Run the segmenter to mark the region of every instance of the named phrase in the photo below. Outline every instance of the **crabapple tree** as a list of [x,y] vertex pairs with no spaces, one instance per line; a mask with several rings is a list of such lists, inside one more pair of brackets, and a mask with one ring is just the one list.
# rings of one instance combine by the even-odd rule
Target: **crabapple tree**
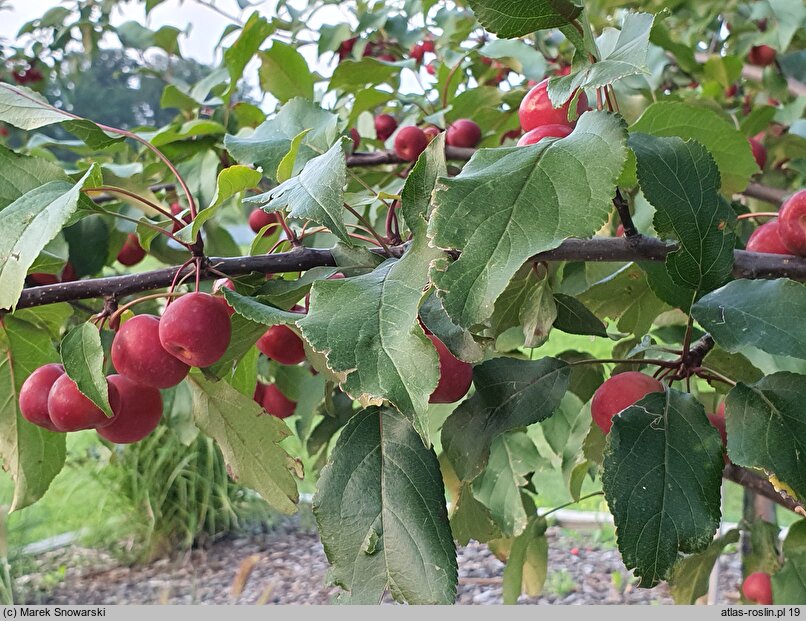
[[[543,492],[547,471],[563,480],[568,503],[591,502],[613,514],[621,557],[643,589],[667,582],[676,602],[693,603],[706,592],[709,571],[726,547],[777,527],[745,520],[735,530],[720,532],[722,481],[728,479],[806,517],[806,128],[802,118],[805,9],[801,0],[710,2],[575,3],[568,0],[356,3],[309,0],[266,14],[246,3],[225,30],[218,66],[193,85],[166,74],[162,105],[176,116],[163,127],[112,127],[95,118],[77,116],[61,95],[81,60],[113,38],[147,64],[151,55],[178,56],[185,41],[180,29],[111,26],[112,0],[88,17],[63,8],[26,25],[6,55],[0,92],[0,424],[0,457],[15,483],[12,511],[39,500],[65,463],[67,432],[93,428],[106,446],[137,442],[181,413],[218,444],[231,476],[285,514],[297,511],[300,477],[316,483],[312,512],[344,602],[378,603],[388,591],[398,602],[454,603],[458,579],[456,543],[484,542],[504,561],[503,600],[540,595],[548,570],[547,520],[556,517]],[[806,521],[745,557],[743,595],[747,602],[806,603]],[[193,394],[185,413],[168,406],[179,388]]]

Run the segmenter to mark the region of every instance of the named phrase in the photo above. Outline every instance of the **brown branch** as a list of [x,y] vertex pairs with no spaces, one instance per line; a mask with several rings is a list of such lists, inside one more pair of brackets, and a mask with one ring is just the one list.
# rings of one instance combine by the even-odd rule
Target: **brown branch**
[[786,197],[791,192],[782,189],[766,186],[756,183],[750,183],[744,191],[743,194],[746,196],[764,201],[770,203],[770,204],[781,205]]
[[[347,157],[347,163],[348,167],[359,167],[409,163],[399,158],[393,151],[377,151],[375,152],[357,152]],[[445,150],[447,160],[466,161],[470,159],[477,149],[470,148],[461,148],[448,146]]]
[[[122,296],[169,286],[176,275],[177,266],[150,272],[62,283],[24,289],[16,308],[27,308],[60,302],[110,296]],[[654,238],[639,235],[631,239],[619,238],[568,239],[555,249],[533,256],[534,261],[584,261],[601,262],[662,261],[676,246]],[[317,266],[336,266],[329,249],[297,248],[289,252],[258,256],[210,259],[199,276],[203,280],[214,279],[223,274],[236,276],[252,272],[275,273],[304,271]],[[734,276],[738,278],[768,278],[787,277],[794,280],[806,281],[806,258],[735,251]],[[401,256],[405,246],[393,246],[388,249],[393,256]],[[379,248],[374,251],[384,254]]]
[[802,516],[806,517],[806,511],[803,506],[787,495],[777,492],[771,483],[767,480],[742,467],[730,463],[725,466],[723,473],[724,478],[740,485],[747,489],[767,498],[784,507]]
[[629,208],[629,204],[617,187],[613,203],[615,206],[624,231],[624,236],[628,238],[635,238],[639,233],[632,219]]

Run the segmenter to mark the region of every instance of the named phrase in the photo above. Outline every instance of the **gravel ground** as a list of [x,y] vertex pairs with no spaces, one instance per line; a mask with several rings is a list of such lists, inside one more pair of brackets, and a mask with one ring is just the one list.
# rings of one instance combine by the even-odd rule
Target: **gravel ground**
[[[292,525],[282,527],[268,534],[256,534],[222,540],[203,550],[194,550],[180,558],[160,560],[147,565],[121,566],[110,555],[92,549],[69,547],[42,555],[36,562],[38,568],[17,580],[18,591],[28,603],[59,604],[326,604],[332,602],[339,590],[326,585],[327,564],[318,536]],[[616,550],[607,545],[596,544],[591,536],[552,528],[547,532],[550,540],[549,575],[542,597],[520,599],[526,604],[673,604],[665,584],[651,590],[635,588]],[[459,550],[459,583],[457,604],[500,604],[503,566],[483,545],[472,543]],[[720,591],[720,604],[737,603],[740,569],[738,556],[723,556]]]

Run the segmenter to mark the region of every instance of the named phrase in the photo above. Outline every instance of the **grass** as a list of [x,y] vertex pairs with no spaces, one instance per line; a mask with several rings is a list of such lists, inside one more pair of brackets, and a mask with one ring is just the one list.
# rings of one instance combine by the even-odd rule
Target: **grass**
[[[8,545],[13,549],[63,533],[83,530],[96,531],[103,528],[105,522],[115,514],[114,499],[108,490],[94,474],[103,463],[103,454],[106,450],[97,440],[94,432],[87,431],[67,435],[68,457],[67,465],[54,480],[45,495],[37,503],[9,515],[6,522]],[[8,506],[12,500],[13,490],[12,480],[5,471],[0,476],[0,504]]]

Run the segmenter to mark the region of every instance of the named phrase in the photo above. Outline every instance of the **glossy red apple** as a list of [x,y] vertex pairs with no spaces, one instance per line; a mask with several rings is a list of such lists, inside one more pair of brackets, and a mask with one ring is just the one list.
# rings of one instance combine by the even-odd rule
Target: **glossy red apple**
[[111,348],[111,359],[116,371],[136,383],[156,388],[169,388],[181,382],[188,374],[189,366],[166,351],[160,343],[159,334],[160,319],[155,316],[142,314],[125,321],[115,336]]
[[359,37],[353,37],[346,40],[341,43],[337,51],[340,60],[344,60],[346,58],[351,55],[353,49]]
[[755,65],[764,67],[773,64],[776,58],[776,50],[769,46],[763,44],[751,47],[747,57],[749,63]]
[[442,342],[442,341],[432,334],[425,333],[437,350],[439,361],[439,380],[437,386],[430,396],[429,403],[454,403],[466,395],[472,383],[473,366],[460,360],[454,356]]
[[446,143],[451,146],[466,148],[473,148],[477,146],[481,140],[482,134],[481,128],[473,121],[469,119],[460,119],[450,124],[447,130]]
[[252,211],[248,218],[248,223],[251,229],[257,234],[264,227],[270,225],[275,225],[267,228],[264,234],[264,237],[271,235],[279,225],[280,219],[277,213],[275,212],[268,213],[259,208]]
[[256,344],[258,350],[270,358],[282,364],[289,365],[295,365],[301,362],[305,359],[305,353],[302,339],[292,330],[288,327],[283,325],[277,325],[269,328],[259,339]]
[[74,267],[72,263],[68,261],[64,267],[60,278],[61,282],[71,282],[77,280],[77,275]]
[[754,138],[748,138],[751,148],[753,156],[759,168],[763,171],[765,167],[767,158],[767,153],[766,149],[758,139]]
[[761,225],[755,229],[748,239],[746,250],[753,252],[789,255],[790,253],[781,239],[779,232],[779,224],[778,220],[771,220]]
[[374,118],[374,124],[377,138],[382,141],[386,141],[394,132],[397,128],[398,124],[395,118],[388,114],[380,114]]
[[[532,88],[523,99],[519,108],[519,117],[522,129],[528,131],[544,125],[571,125],[568,119],[568,110],[573,97],[560,107],[555,109],[549,98],[547,91],[548,79],[545,79]],[[579,95],[577,102],[577,113],[582,114],[588,107],[587,97],[584,92]]]
[[[114,419],[109,417],[89,399],[81,393],[73,380],[65,372],[53,384],[48,396],[48,410],[51,421],[55,428],[61,431],[68,432],[101,427],[111,424]],[[116,387],[108,383],[109,402],[114,412],[118,406],[119,399]]]
[[23,384],[19,394],[19,406],[21,415],[28,421],[51,431],[58,431],[50,419],[48,408],[48,395],[55,381],[65,373],[64,368],[61,364],[51,363],[40,367],[30,374]]
[[640,372],[630,371],[615,375],[604,382],[595,392],[591,402],[591,413],[594,421],[606,435],[610,432],[613,417],[623,410],[632,405],[648,394],[654,392],[663,392],[665,387],[657,380]]
[[772,605],[773,602],[771,578],[769,574],[762,572],[754,572],[747,576],[742,585],[742,592],[746,600],[763,605]]
[[229,345],[231,337],[231,324],[229,314],[216,298],[206,293],[197,292],[184,295],[170,303],[164,312],[159,323],[159,334],[160,342],[165,350],[186,364],[196,367],[207,367],[218,361],[225,353]]
[[416,161],[420,154],[424,151],[428,144],[429,140],[421,129],[415,126],[406,126],[399,130],[394,139],[394,150],[397,156],[402,160],[411,162]]
[[351,150],[356,151],[360,145],[361,139],[360,135],[355,128],[351,128],[349,133],[352,141],[353,149]]
[[146,255],[146,251],[142,248],[136,235],[134,234],[128,234],[127,238],[117,256],[117,260],[123,265],[128,266],[136,265],[144,259]]
[[140,441],[152,432],[157,426],[162,416],[163,410],[162,398],[158,389],[138,384],[121,375],[112,375],[108,377],[109,384],[114,386],[118,394],[118,402],[113,409],[115,416],[110,424],[97,429],[99,435],[109,441],[118,444],[126,444]]
[[572,128],[567,125],[551,124],[538,127],[529,131],[518,140],[517,146],[524,146],[534,144],[545,138],[551,137],[558,138],[563,138],[567,136],[572,132]]
[[[192,222],[191,214],[187,211],[180,219],[178,217],[179,223],[174,222],[172,226],[172,233],[176,233],[185,226],[180,223],[188,224]],[[171,203],[170,208],[172,215],[177,216],[183,211],[182,206],[177,202],[173,202],[175,203]]]
[[806,189],[802,189],[786,200],[779,211],[778,230],[781,240],[790,253],[806,257]]
[[718,406],[715,413],[708,413],[707,416],[710,422],[718,431],[722,440],[723,446],[727,446],[727,438],[725,412],[725,403],[723,400]]
[[43,273],[32,273],[27,275],[27,279],[29,283],[35,286],[42,286],[56,284],[60,282],[58,276],[53,274]]
[[289,417],[294,413],[296,406],[296,402],[289,400],[279,389],[275,384],[264,385],[261,403],[266,412],[273,416],[282,419]]
[[430,142],[439,135],[441,131],[437,126],[430,125],[423,128],[423,132],[426,136],[429,142]]

